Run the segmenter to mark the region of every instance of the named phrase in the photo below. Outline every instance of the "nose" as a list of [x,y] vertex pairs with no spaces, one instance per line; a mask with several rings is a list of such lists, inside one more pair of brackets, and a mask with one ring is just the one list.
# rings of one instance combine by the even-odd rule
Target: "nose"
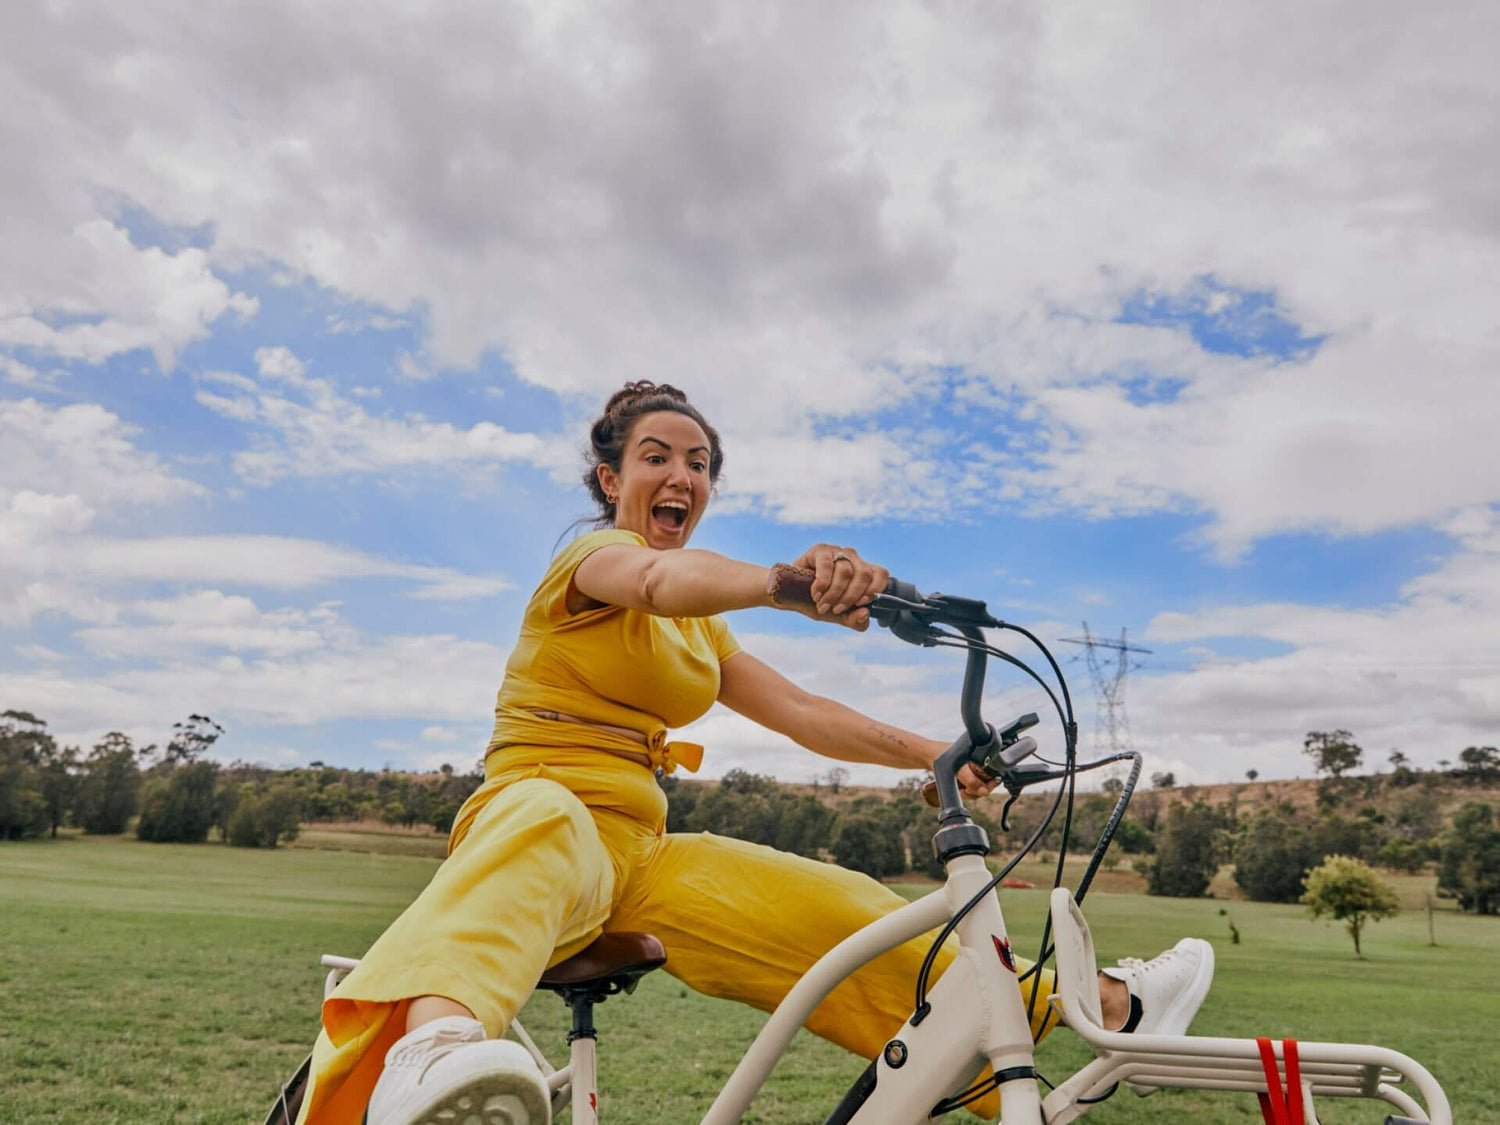
[[687,492],[691,492],[691,477],[684,461],[673,459],[669,465],[669,470],[666,483],[670,486],[678,487]]

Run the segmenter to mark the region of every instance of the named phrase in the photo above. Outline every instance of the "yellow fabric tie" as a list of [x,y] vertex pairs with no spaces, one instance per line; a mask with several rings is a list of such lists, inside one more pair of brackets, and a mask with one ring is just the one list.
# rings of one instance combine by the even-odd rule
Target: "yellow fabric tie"
[[679,764],[690,772],[697,772],[701,766],[704,754],[704,747],[699,744],[683,741],[667,741],[665,730],[659,730],[651,737],[646,753],[652,768],[671,774]]

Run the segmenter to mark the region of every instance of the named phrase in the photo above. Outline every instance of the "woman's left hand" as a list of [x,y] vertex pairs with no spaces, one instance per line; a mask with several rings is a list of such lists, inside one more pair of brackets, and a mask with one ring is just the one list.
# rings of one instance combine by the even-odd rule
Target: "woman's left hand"
[[957,774],[958,785],[964,796],[977,799],[989,795],[1000,783],[999,778],[982,779],[978,771],[969,765],[964,765]]
[[[820,543],[804,552],[792,565],[812,569],[815,573],[811,593],[819,615],[826,617],[839,617],[855,607],[863,606],[886,589],[890,576],[886,568],[864,561],[854,548]],[[851,614],[850,624],[859,629],[867,627],[868,613]]]

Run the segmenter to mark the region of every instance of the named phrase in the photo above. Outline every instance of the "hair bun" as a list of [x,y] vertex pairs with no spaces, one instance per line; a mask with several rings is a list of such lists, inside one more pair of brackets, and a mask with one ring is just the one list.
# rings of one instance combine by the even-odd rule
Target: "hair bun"
[[604,413],[609,416],[638,399],[653,397],[664,397],[686,403],[688,398],[685,393],[669,384],[656,384],[649,380],[636,380],[625,384],[623,388],[612,395],[606,405]]

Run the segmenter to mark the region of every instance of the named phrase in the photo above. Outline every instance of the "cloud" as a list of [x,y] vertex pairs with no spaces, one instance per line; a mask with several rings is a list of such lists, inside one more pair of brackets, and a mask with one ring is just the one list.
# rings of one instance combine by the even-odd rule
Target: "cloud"
[[479,422],[466,429],[416,416],[375,416],[339,392],[331,381],[308,376],[305,363],[284,346],[258,348],[255,354],[260,382],[213,372],[207,379],[243,392],[233,397],[202,389],[194,395],[199,404],[250,429],[254,447],[234,454],[234,470],[249,484],[264,486],[285,478],[342,475],[395,474],[416,470],[484,468],[515,462],[551,467],[571,465],[577,454],[556,438],[512,432],[492,422]]
[[228,595],[218,590],[199,590],[164,599],[127,603],[114,607],[110,622],[75,631],[74,638],[90,651],[111,658],[185,659],[195,654],[232,653],[259,653],[271,657],[286,656],[325,646],[338,635],[340,622],[332,607],[324,606],[308,611],[293,609],[263,611],[252,599],[239,595]]
[[1489,743],[1500,720],[1500,659],[1495,656],[1491,625],[1500,609],[1500,534],[1494,509],[1471,509],[1454,523],[1461,549],[1431,571],[1408,582],[1391,604],[1364,609],[1269,603],[1213,606],[1194,612],[1167,612],[1156,615],[1145,634],[1148,641],[1173,644],[1249,638],[1284,648],[1282,654],[1259,658],[1229,658],[1210,650],[1187,672],[1140,677],[1132,690],[1131,722],[1138,736],[1150,730],[1152,751],[1191,763],[1194,777],[1223,777],[1251,764],[1270,777],[1312,773],[1293,731],[1350,728],[1367,750],[1366,768],[1379,767],[1390,747],[1401,749],[1422,766],[1455,756],[1466,745]]
[[[391,2],[319,9],[274,1],[226,22],[186,3],[104,15],[86,32],[73,8],[31,8],[8,26],[8,101],[37,107],[0,125],[7,151],[50,153],[17,172],[1,230],[14,265],[0,276],[8,337],[84,359],[149,345],[165,360],[235,302],[215,273],[255,263],[333,289],[380,316],[420,325],[419,370],[464,368],[488,351],[574,405],[638,376],[685,383],[757,466],[759,445],[847,455],[899,490],[930,456],[875,449],[862,424],[889,410],[944,402],[1006,405],[1005,436],[969,435],[1022,463],[1006,491],[981,474],[948,478],[968,502],[1100,515],[1169,510],[1202,514],[1212,546],[1228,559],[1257,537],[1295,528],[1352,533],[1442,519],[1456,507],[1497,499],[1496,469],[1478,461],[1494,420],[1485,390],[1497,364],[1490,295],[1500,244],[1489,191],[1500,156],[1500,85],[1486,47],[1500,31],[1493,4],[1389,8],[1374,22],[1352,1],[1308,19],[1275,3],[1222,13],[1135,5],[943,10],[894,0],[882,3],[583,7],[418,11]],[[269,444],[240,463],[250,478],[433,464],[442,441],[475,444],[470,460],[535,458],[523,435],[362,417],[336,404],[255,405]],[[1231,321],[1244,293],[1272,294],[1277,315],[1326,343],[1308,358],[1223,355],[1174,323],[1120,323],[1132,300],[1198,293],[1214,277],[1202,313]],[[785,520],[866,518],[869,496],[853,488],[814,501],[804,479],[752,501]],[[206,248],[144,249],[127,243],[110,213],[122,199],[170,228],[205,231]],[[1141,381],[1182,383],[1173,402],[1134,402],[1126,390]],[[327,442],[295,429],[311,418],[335,425]]]
[[182,346],[209,335],[209,325],[231,309],[243,320],[257,313],[257,300],[232,290],[210,270],[206,252],[192,247],[170,255],[156,247],[137,248],[125,231],[106,219],[90,219],[73,228],[71,240],[56,239],[54,246],[64,260],[25,280],[25,290],[8,295],[0,288],[0,345],[51,355],[61,360],[97,364],[115,355],[140,349],[151,349],[161,369],[170,371]]
[[165,659],[159,663],[77,678],[49,672],[0,673],[0,698],[26,701],[64,740],[88,742],[106,730],[117,729],[156,739],[168,718],[197,712],[240,726],[304,726],[347,719],[465,722],[490,711],[507,652],[495,646],[449,635],[354,637],[339,647],[327,645],[304,652],[283,650],[259,657],[203,652],[193,659]]
[[[61,612],[80,620],[108,625],[117,613],[105,591],[129,583],[167,582],[195,586],[227,585],[260,589],[300,589],[352,578],[392,578],[416,583],[412,596],[430,600],[453,600],[491,596],[511,586],[504,578],[384,558],[325,542],[268,535],[116,536],[107,530],[136,522],[139,513],[206,496],[204,487],[173,472],[155,455],[135,447],[136,430],[102,407],[88,403],[54,407],[28,399],[0,403],[0,562],[0,625],[22,626],[43,612]],[[117,636],[116,646],[135,643]]]

